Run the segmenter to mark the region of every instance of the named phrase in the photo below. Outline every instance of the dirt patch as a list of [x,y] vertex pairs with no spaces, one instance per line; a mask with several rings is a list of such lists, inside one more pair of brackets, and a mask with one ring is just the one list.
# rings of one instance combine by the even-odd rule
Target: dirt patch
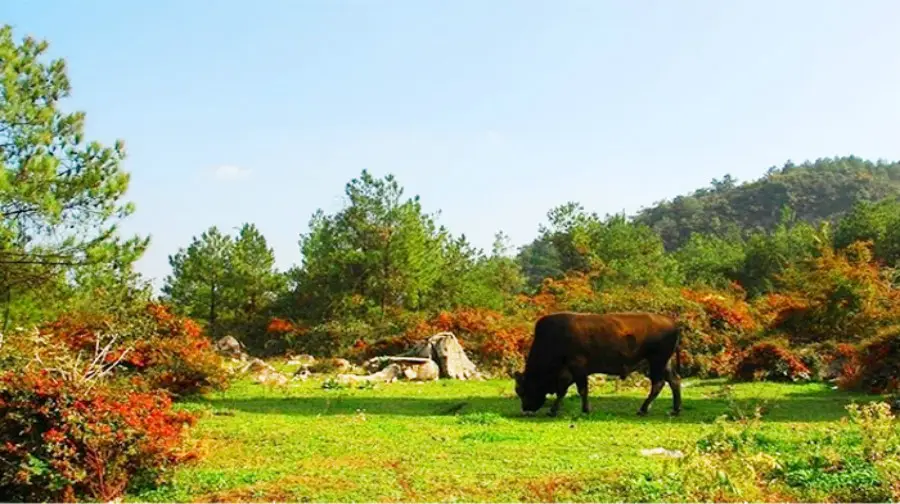
[[533,502],[547,502],[570,501],[572,496],[582,491],[584,487],[583,482],[578,477],[567,475],[552,475],[545,477],[524,481],[523,484],[525,490],[522,496],[522,500]]
[[283,486],[270,483],[260,485],[256,485],[249,487],[242,487],[214,493],[198,497],[194,502],[226,503],[235,502],[285,502],[295,500],[292,494],[284,490]]

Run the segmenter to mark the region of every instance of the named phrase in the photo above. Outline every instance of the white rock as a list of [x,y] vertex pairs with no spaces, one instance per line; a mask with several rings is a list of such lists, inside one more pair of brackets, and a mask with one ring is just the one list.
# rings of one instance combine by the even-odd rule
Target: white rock
[[664,448],[658,447],[657,448],[647,449],[642,449],[640,453],[644,456],[663,456],[671,458],[681,458],[685,455],[679,450],[668,450]]

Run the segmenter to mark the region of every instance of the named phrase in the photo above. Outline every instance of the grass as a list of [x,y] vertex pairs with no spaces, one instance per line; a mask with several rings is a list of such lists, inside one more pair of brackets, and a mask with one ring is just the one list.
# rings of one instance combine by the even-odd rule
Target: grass
[[762,428],[767,442],[778,450],[798,450],[811,436],[839,425],[849,401],[866,402],[876,399],[831,390],[827,385],[755,383],[734,385],[730,397],[722,394],[722,381],[685,380],[683,413],[678,417],[667,416],[672,401],[668,388],[657,398],[647,418],[634,414],[648,391],[640,386],[615,391],[610,383],[592,387],[592,414],[583,416],[574,386],[557,418],[546,417],[547,406],[535,417],[522,417],[510,380],[461,382],[444,380],[425,384],[399,382],[368,389],[322,389],[322,379],[290,384],[286,389],[273,389],[246,381],[236,382],[229,391],[181,405],[206,412],[194,432],[202,442],[202,459],[178,470],[170,484],[128,496],[135,501],[554,501],[667,500],[645,493],[623,495],[624,482],[652,481],[654,475],[665,474],[672,461],[640,455],[641,448],[682,448],[695,444],[718,416],[765,402],[766,412]]

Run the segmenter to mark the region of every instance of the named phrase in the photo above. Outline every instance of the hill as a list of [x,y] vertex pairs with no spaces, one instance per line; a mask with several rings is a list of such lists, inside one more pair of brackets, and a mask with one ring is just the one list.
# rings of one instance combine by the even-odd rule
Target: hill
[[825,220],[832,221],[846,212],[859,201],[873,201],[900,194],[900,162],[869,161],[853,156],[820,159],[798,165],[788,162],[780,168],[773,167],[760,179],[738,185],[729,174],[721,180],[713,180],[710,187],[699,189],[688,195],[682,195],[641,210],[634,218],[634,222],[646,224],[658,232],[669,250],[677,248],[686,242],[692,233],[704,233],[722,235],[737,232],[744,235],[757,230],[771,230],[778,222],[784,207],[790,207],[798,219],[810,222]]

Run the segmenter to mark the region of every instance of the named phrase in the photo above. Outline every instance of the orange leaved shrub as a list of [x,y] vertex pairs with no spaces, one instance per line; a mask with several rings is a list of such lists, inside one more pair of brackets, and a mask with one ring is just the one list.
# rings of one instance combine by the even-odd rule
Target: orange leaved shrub
[[859,345],[855,352],[844,367],[839,383],[842,388],[861,390],[871,393],[879,394],[900,392],[900,328],[891,328]]
[[773,341],[765,341],[753,345],[741,358],[735,367],[735,378],[742,380],[796,381],[808,380],[811,378],[809,369],[802,361],[781,342]]
[[185,444],[186,429],[196,418],[189,413],[173,411],[169,396],[160,392],[136,392],[111,387],[106,384],[67,380],[50,374],[47,370],[21,369],[0,374],[0,467],[0,494],[10,501],[73,501],[86,499],[108,501],[118,498],[134,483],[153,483],[175,466],[196,456]]
[[893,287],[891,278],[872,257],[870,242],[856,242],[845,250],[835,252],[831,247],[822,247],[820,254],[806,264],[789,269],[780,279],[786,288],[781,292],[765,296],[757,302],[763,324],[768,331],[784,334],[793,346],[828,341],[860,342],[877,333],[882,328],[900,323],[900,292]]
[[116,320],[107,315],[89,314],[69,314],[39,328],[41,333],[63,343],[73,352],[92,352],[100,336],[111,333],[119,335],[114,347],[104,358],[110,363],[120,361],[116,374],[136,376],[135,382],[149,389],[161,389],[175,395],[184,395],[226,388],[228,381],[222,360],[198,324],[188,318],[174,315],[166,305],[150,303],[139,313],[132,314],[128,320]]

